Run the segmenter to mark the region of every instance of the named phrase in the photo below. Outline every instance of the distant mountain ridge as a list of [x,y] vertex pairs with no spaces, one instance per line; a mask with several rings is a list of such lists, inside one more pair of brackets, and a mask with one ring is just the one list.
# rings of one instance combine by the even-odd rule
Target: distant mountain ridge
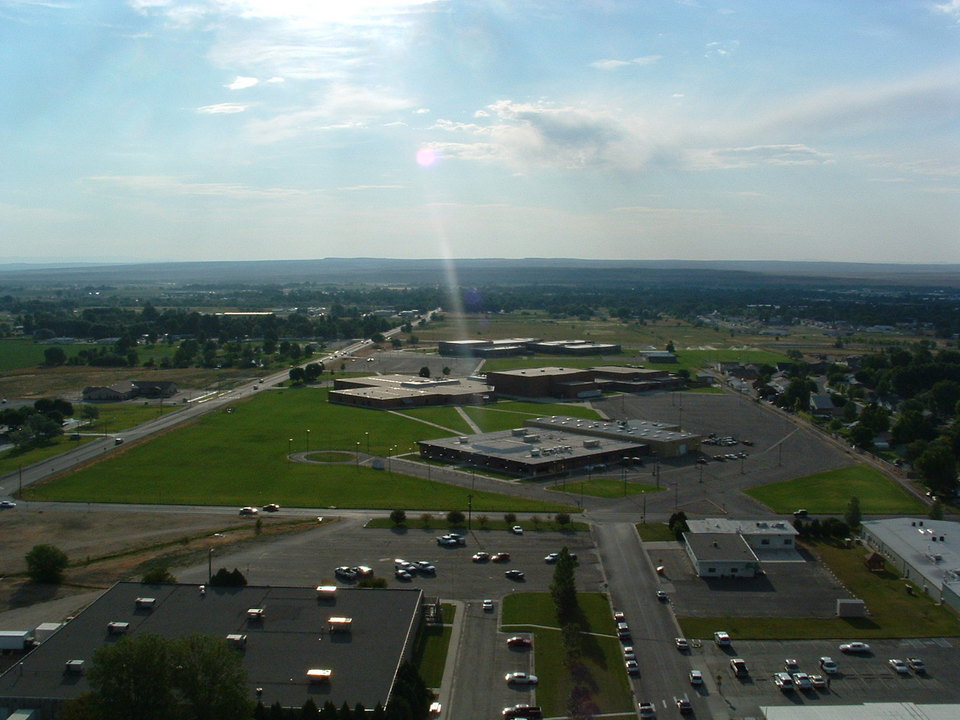
[[448,284],[452,272],[460,285],[491,284],[662,284],[697,282],[709,285],[817,282],[833,286],[842,284],[923,287],[960,287],[960,264],[907,264],[810,261],[727,260],[717,261],[685,260],[601,260],[566,258],[469,258],[450,260],[437,259],[328,258],[305,260],[228,261],[94,264],[32,265],[20,262],[0,265],[0,285],[22,284],[123,285],[134,283],[168,283],[179,286],[191,284],[283,284],[298,282],[344,285],[349,284]]

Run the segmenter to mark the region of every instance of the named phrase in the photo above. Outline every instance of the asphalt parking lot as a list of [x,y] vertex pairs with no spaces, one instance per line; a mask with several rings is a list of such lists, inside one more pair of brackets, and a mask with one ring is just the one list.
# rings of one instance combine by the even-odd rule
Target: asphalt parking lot
[[[374,576],[385,578],[390,587],[421,587],[427,595],[456,600],[499,599],[511,592],[548,591],[554,568],[542,558],[566,546],[578,556],[577,582],[579,590],[596,591],[602,584],[602,571],[589,533],[526,530],[523,536],[500,530],[475,530],[467,536],[467,545],[462,547],[441,547],[435,539],[446,531],[415,528],[404,530],[368,529],[357,519],[343,518],[297,535],[273,541],[267,546],[242,547],[222,557],[214,556],[211,561],[214,572],[221,567],[240,568],[250,584],[307,586],[325,583],[344,585],[355,583],[334,578],[335,567],[367,565],[374,570]],[[394,578],[394,561],[397,557],[411,562],[426,560],[436,567],[436,575],[417,575],[409,582]],[[207,569],[205,565],[175,573],[181,582],[205,582]],[[471,557],[478,551],[511,553],[510,562],[472,562]],[[512,568],[525,572],[524,580],[509,580],[503,574]]]

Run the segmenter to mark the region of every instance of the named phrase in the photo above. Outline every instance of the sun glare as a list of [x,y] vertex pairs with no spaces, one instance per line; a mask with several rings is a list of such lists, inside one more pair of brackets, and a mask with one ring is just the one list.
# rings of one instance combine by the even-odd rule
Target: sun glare
[[439,159],[438,153],[433,149],[424,147],[419,149],[416,154],[416,163],[422,167],[429,167],[435,164]]

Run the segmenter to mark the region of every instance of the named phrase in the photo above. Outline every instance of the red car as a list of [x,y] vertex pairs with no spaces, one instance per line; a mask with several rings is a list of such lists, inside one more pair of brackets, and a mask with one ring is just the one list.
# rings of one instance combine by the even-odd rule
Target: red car
[[508,562],[511,558],[510,553],[506,552],[499,552],[492,556],[492,561],[500,563],[504,562]]
[[532,640],[526,637],[520,636],[515,636],[508,638],[507,643],[508,647],[515,647],[519,648],[532,647]]

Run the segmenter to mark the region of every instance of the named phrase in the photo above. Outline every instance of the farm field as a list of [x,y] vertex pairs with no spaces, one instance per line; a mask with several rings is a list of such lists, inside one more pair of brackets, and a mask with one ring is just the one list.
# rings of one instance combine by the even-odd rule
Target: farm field
[[[361,507],[380,508],[409,507],[427,510],[446,510],[465,507],[467,498],[461,488],[376,470],[355,462],[355,450],[380,455],[405,452],[426,434],[421,422],[382,412],[328,404],[326,389],[300,388],[265,392],[247,402],[233,406],[233,411],[216,413],[138,446],[130,446],[106,461],[23,491],[26,499],[215,505],[262,505],[269,502],[302,507]],[[477,491],[473,496],[473,510],[495,511],[510,510],[545,512],[570,509],[562,503],[538,502]],[[327,464],[291,462],[288,454],[308,451],[338,451],[344,460]]]
[[857,465],[797,478],[784,482],[759,486],[745,491],[748,495],[770,507],[774,512],[782,514],[790,513],[799,508],[803,508],[814,514],[843,514],[851,497],[858,497],[862,514],[895,514],[899,515],[926,514],[927,509],[921,502],[883,474],[866,465]]

